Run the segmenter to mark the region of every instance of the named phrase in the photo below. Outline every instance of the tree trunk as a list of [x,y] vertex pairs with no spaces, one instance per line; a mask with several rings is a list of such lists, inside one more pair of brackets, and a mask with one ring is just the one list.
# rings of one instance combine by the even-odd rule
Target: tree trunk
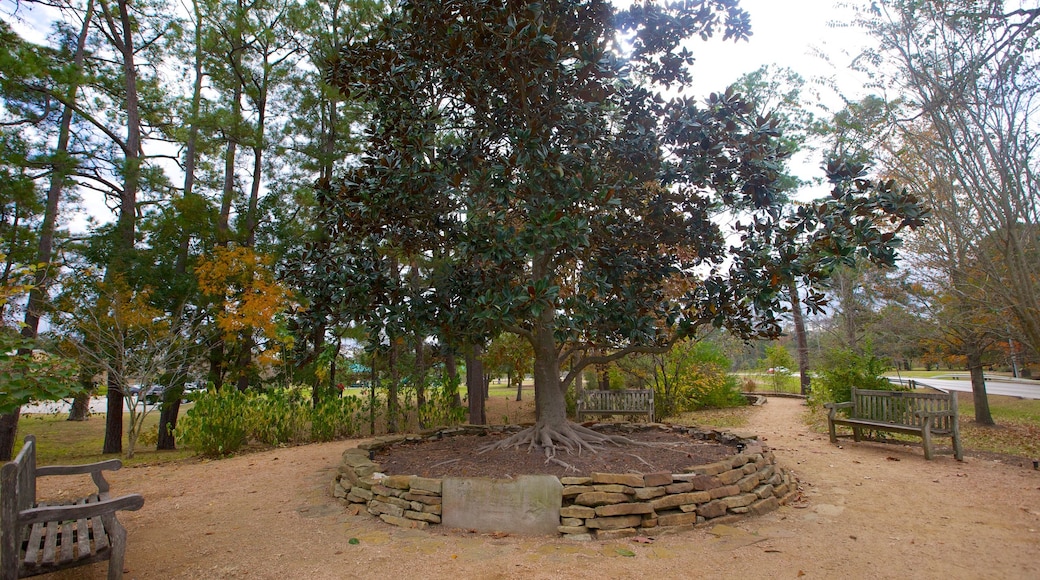
[[93,378],[89,370],[87,370],[85,364],[81,369],[79,377],[79,381],[82,391],[74,396],[68,419],[70,421],[84,421],[88,419],[89,413],[89,402],[94,389]]
[[474,345],[467,350],[466,363],[466,375],[469,410],[469,424],[486,425],[485,398],[485,384],[482,360],[481,361],[482,349],[480,345]]
[[[515,373],[517,375],[516,379],[517,392],[515,400],[518,402],[522,401],[522,397],[523,375],[520,373]],[[511,372],[509,374],[509,380],[511,381],[513,377],[514,373]]]
[[789,285],[790,297],[794,330],[797,346],[797,356],[800,378],[800,393],[804,396],[809,395],[811,390],[811,378],[809,368],[809,351],[807,341],[804,318],[804,313],[801,304],[799,292],[796,280],[792,280]]
[[993,425],[995,424],[990,411],[984,376],[984,372],[981,354],[977,352],[972,352],[967,355],[967,362],[971,378],[975,417],[976,422],[981,425]]
[[533,333],[535,400],[536,405],[537,427],[563,428],[567,421],[565,392],[560,381],[560,369],[552,327],[545,324],[537,324]]
[[10,461],[13,457],[13,451],[16,443],[17,429],[20,412],[20,408],[17,408],[11,413],[0,414],[0,461]]
[[458,387],[459,382],[456,357],[453,349],[449,346],[445,355],[445,365],[448,382],[453,390],[453,402],[452,404],[454,408],[459,408],[463,406],[460,390]]
[[157,450],[176,450],[176,444],[174,432],[183,394],[183,387],[175,393],[170,393],[171,388],[164,392],[164,402],[160,411]]
[[123,419],[124,396],[123,391],[124,385],[120,384],[119,380],[110,376],[107,398],[105,437],[103,447],[103,454],[122,453]]

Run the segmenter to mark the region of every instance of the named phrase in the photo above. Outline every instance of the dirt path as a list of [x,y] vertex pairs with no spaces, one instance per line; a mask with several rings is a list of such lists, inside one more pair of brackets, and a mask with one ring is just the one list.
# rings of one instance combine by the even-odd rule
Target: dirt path
[[[780,462],[794,470],[803,482],[804,502],[738,524],[658,536],[650,543],[627,541],[577,543],[551,538],[502,538],[452,531],[418,532],[394,528],[365,516],[349,516],[326,492],[341,452],[358,441],[280,449],[221,461],[127,469],[112,475],[113,493],[140,492],[147,498],[144,509],[121,516],[130,531],[126,578],[248,578],[252,579],[395,578],[631,578],[635,577],[760,578],[1040,578],[1040,472],[968,457],[962,464],[945,455],[926,463],[919,447],[862,443],[833,447],[824,436],[809,432],[801,420],[804,408],[797,399],[773,399],[755,412],[748,428],[775,450]],[[104,578],[106,567],[103,563],[59,578]],[[77,489],[41,485],[41,494],[76,493]]]

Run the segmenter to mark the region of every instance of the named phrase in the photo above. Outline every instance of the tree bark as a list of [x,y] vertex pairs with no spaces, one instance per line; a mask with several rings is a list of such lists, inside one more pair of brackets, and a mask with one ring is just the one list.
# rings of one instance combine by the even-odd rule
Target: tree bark
[[811,379],[809,367],[809,351],[807,341],[804,318],[804,313],[801,304],[797,281],[793,279],[789,285],[790,297],[797,349],[797,356],[800,378],[800,393],[804,396],[809,395],[811,390]]
[[20,412],[20,408],[16,408],[12,413],[0,414],[0,461],[10,461],[13,457],[13,451],[16,443],[17,429]]
[[995,424],[990,411],[984,376],[984,371],[981,354],[974,350],[967,355],[967,363],[970,373],[976,422],[982,425],[986,425],[991,426]]
[[482,360],[481,361],[482,349],[480,345],[474,345],[467,350],[466,361],[466,376],[468,396],[469,423],[476,425],[486,425],[485,394],[485,383]]

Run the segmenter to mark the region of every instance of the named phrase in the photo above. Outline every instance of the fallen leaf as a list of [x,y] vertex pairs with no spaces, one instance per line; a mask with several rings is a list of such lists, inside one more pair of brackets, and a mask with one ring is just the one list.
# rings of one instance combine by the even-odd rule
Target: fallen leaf
[[626,557],[634,557],[635,555],[636,554],[632,551],[624,548],[617,548],[616,551],[619,555]]
[[633,538],[633,541],[639,543],[646,544],[650,544],[654,542],[654,539],[652,538],[642,536],[638,536]]
[[799,570],[797,574],[797,577],[802,577],[806,575],[805,571]]
[[886,457],[886,459],[890,461],[902,461],[898,458],[890,456]]
[[348,540],[348,544],[353,545],[358,545],[360,542],[358,538],[353,537]]

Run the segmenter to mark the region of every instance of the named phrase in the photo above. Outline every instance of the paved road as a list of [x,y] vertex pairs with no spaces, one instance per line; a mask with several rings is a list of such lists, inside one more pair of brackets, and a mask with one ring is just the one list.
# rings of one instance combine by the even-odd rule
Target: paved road
[[[1040,381],[1010,380],[986,379],[986,390],[989,395],[1002,395],[1033,399],[1040,399]],[[928,386],[946,391],[951,391],[971,392],[971,384],[967,377],[962,378],[950,379],[927,378],[923,379],[914,379],[918,384]],[[890,376],[886,377],[893,382],[900,382],[899,378]]]

